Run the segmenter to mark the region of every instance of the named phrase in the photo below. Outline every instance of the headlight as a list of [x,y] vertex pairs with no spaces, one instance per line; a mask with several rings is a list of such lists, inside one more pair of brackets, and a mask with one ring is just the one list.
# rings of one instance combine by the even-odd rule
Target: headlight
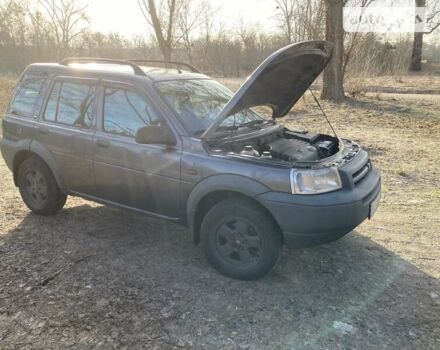
[[330,167],[331,168],[313,169],[291,169],[290,177],[292,193],[295,194],[319,194],[334,191],[342,188],[342,185],[338,170],[336,168]]

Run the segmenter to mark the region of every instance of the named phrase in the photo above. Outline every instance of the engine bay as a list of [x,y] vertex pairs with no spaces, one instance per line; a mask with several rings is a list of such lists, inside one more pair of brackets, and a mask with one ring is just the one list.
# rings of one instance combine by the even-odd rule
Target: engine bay
[[333,136],[300,131],[292,131],[284,128],[283,130],[261,136],[239,140],[225,140],[218,142],[211,146],[214,153],[226,153],[229,155],[248,157],[255,159],[269,160],[292,163],[303,162],[318,162],[324,159],[332,156],[340,150],[339,139]]

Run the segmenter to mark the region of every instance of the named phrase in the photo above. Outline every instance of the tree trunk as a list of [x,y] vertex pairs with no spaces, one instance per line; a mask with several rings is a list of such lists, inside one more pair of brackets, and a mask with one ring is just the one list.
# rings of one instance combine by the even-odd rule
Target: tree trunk
[[148,0],[148,8],[151,20],[155,34],[157,40],[161,51],[165,61],[171,61],[172,49],[173,51],[172,42],[172,34],[175,5],[176,0],[171,0],[168,27],[167,32],[167,36],[165,39],[164,35],[161,22],[157,12],[154,0]]
[[[421,63],[422,59],[423,41],[423,37],[424,33],[422,32],[415,32],[414,34],[413,51],[412,49],[411,62],[409,67],[409,71],[421,71],[422,69],[422,65]],[[415,3],[416,7],[425,7],[426,5],[426,0],[415,0]]]
[[163,46],[161,46],[161,50],[165,61],[171,61],[172,55],[172,48],[167,45]]
[[330,42],[334,45],[333,56],[324,72],[323,79],[323,86],[321,98],[339,102],[345,98],[343,83],[343,59],[344,53],[343,32],[343,0],[326,0],[326,40]]
[[424,33],[422,32],[418,32],[414,33],[414,40],[412,53],[410,66],[409,69],[411,71],[421,71],[422,69],[422,62],[421,64],[422,59],[423,41],[423,37]]

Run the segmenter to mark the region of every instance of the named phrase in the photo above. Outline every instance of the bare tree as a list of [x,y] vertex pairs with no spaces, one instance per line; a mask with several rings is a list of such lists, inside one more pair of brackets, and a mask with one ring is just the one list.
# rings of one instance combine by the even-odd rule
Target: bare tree
[[296,34],[297,40],[314,40],[322,38],[324,34],[325,30],[325,1],[321,0],[307,0],[305,1],[301,1],[296,7],[294,15],[295,30]]
[[287,43],[298,41],[321,38],[324,32],[324,24],[325,4],[324,0],[275,0],[276,8],[276,17],[279,26],[282,30]]
[[326,0],[326,40],[334,44],[333,56],[324,72],[323,79],[323,86],[321,98],[336,101],[342,101],[345,97],[343,82],[343,68],[344,46],[343,13],[344,0]]
[[[432,0],[428,3],[430,5],[426,19],[426,30],[417,32],[414,33],[414,39],[410,65],[409,68],[410,71],[421,71],[422,67],[421,60],[422,62],[423,40],[424,36],[433,33],[436,29],[440,27],[440,3],[436,0]],[[416,7],[425,7],[427,4],[427,0],[415,0]]]
[[64,51],[68,50],[74,40],[84,33],[88,25],[89,20],[85,12],[89,4],[82,4],[77,0],[38,0],[43,10],[49,18],[52,30],[54,34],[57,46]]
[[296,1],[294,0],[275,0],[276,7],[278,20],[279,20],[280,26],[284,32],[287,43],[291,43],[293,41],[294,27],[293,19]]
[[30,33],[29,32],[31,43],[31,45],[35,48],[38,58],[42,57],[42,51],[45,41],[48,37],[47,33],[49,32],[47,26],[47,22],[40,11],[34,11],[36,12],[29,11],[30,23],[29,29]]
[[178,36],[175,43],[182,42],[184,48],[188,59],[191,64],[193,63],[192,50],[193,43],[192,42],[192,35],[195,30],[203,23],[204,15],[208,11],[209,7],[209,3],[205,0],[193,1],[195,0],[183,0],[176,21]]
[[[346,39],[348,36],[348,40],[346,40],[348,43],[346,50],[344,50],[343,69],[343,77],[345,78],[346,73],[348,65],[352,57],[354,49],[359,42],[361,36],[360,32],[357,31],[353,33],[346,33]],[[354,5],[362,7],[367,7],[371,5],[375,0],[355,0],[353,1],[345,0],[344,5],[347,5],[347,3],[352,3],[352,5]]]
[[199,38],[198,43],[200,50],[200,54],[199,54],[202,64],[205,69],[208,67],[212,67],[211,57],[210,53],[211,45],[213,38],[213,34],[216,21],[218,15],[221,11],[221,8],[213,8],[209,2],[208,2],[205,10],[201,17],[200,21],[199,32]]
[[170,62],[175,44],[174,36],[176,29],[175,22],[178,15],[179,8],[177,7],[183,2],[175,0],[159,0],[159,7],[156,6],[156,0],[137,0],[142,13],[149,25],[151,25],[155,33],[155,37],[165,60]]
[[22,47],[25,45],[27,31],[26,14],[26,4],[24,1],[14,0],[8,0],[0,3],[0,44],[5,45],[18,45]]

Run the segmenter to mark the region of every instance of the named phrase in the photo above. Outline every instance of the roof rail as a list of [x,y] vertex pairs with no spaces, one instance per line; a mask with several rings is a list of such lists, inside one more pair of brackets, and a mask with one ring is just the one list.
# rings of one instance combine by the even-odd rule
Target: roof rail
[[170,65],[179,66],[185,67],[190,69],[191,72],[197,73],[201,73],[199,70],[190,64],[182,62],[176,61],[155,60],[139,59],[129,59],[126,61],[130,62],[139,63],[161,63]]
[[128,66],[132,68],[135,75],[147,76],[143,70],[136,64],[132,62],[125,60],[121,60],[104,58],[82,57],[73,57],[71,58],[66,58],[59,62],[59,64],[67,66],[68,65],[74,63],[103,63]]

